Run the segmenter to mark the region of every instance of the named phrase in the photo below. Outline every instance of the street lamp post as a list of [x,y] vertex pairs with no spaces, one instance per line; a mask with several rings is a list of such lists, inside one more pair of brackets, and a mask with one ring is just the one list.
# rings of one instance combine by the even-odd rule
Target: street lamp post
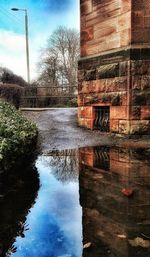
[[11,10],[14,11],[24,11],[25,13],[25,28],[26,42],[26,53],[27,67],[27,78],[29,84],[30,82],[30,71],[29,56],[29,49],[28,34],[28,19],[27,10],[25,9],[12,8]]

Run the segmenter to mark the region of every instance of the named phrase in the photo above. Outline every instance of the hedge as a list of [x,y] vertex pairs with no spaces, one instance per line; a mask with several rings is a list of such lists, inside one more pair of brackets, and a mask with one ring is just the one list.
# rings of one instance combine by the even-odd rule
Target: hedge
[[19,161],[20,161],[30,154],[34,148],[36,143],[38,131],[35,125],[22,116],[20,112],[16,110],[13,106],[8,103],[4,102],[0,100],[0,170],[4,170],[9,168],[13,165]]
[[19,108],[21,97],[21,96],[23,93],[24,88],[18,85],[14,84],[0,84],[0,98],[1,98],[12,104],[17,108]]

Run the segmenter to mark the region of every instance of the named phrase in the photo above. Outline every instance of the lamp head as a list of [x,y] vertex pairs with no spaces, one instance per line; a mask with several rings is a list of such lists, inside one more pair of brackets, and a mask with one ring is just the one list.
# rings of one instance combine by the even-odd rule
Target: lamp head
[[11,8],[12,11],[19,11],[19,9],[17,8]]

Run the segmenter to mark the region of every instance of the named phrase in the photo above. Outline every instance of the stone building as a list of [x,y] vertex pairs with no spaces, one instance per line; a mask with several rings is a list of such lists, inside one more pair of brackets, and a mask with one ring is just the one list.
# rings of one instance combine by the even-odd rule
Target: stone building
[[80,187],[80,203],[82,207],[83,214],[82,218],[83,228],[83,244],[91,243],[91,247],[83,249],[83,257],[117,257],[115,256],[124,257],[146,257],[150,256],[150,240],[148,236],[150,228],[150,209],[149,186],[150,179],[149,172],[149,155],[142,151],[145,160],[141,160],[141,152],[138,150],[132,150],[116,148],[96,147],[92,148],[88,147],[79,150],[79,166],[80,173],[79,177]]
[[79,125],[85,127],[92,129],[99,129],[102,131],[124,134],[150,134],[150,44],[150,1],[146,0],[80,0],[81,14],[81,57],[79,61],[79,74],[78,117]]

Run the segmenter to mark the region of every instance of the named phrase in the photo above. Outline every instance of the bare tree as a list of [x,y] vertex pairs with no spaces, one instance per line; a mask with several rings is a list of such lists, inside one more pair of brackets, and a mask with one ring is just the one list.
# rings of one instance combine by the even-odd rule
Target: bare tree
[[44,159],[45,166],[47,167],[51,167],[53,168],[52,171],[53,175],[55,176],[57,180],[61,181],[62,183],[66,183],[79,180],[78,179],[78,169],[79,171],[78,164],[78,150],[72,149],[68,150],[57,151],[57,150],[49,152]]
[[68,85],[69,87],[69,91],[73,93],[75,89],[73,88],[77,86],[77,63],[79,55],[79,32],[74,29],[69,29],[65,27],[57,27],[59,28],[55,30],[50,37],[48,41],[47,48],[43,49],[42,52],[41,56],[41,60],[38,65],[40,73],[39,82],[41,84],[45,86],[58,86]]

